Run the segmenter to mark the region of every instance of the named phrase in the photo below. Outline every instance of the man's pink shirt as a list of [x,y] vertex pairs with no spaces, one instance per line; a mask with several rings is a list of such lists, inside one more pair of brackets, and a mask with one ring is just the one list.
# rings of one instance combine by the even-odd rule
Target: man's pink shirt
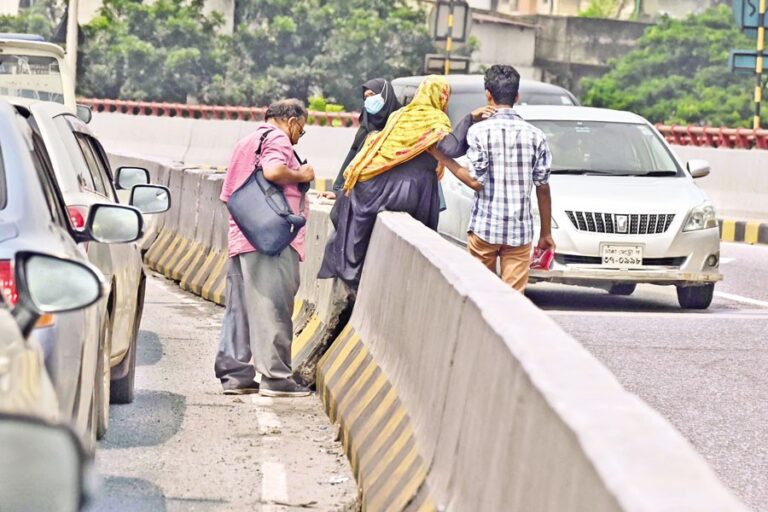
[[[220,197],[224,202],[228,201],[234,191],[241,187],[251,175],[257,163],[256,151],[261,137],[265,129],[272,128],[263,143],[260,160],[261,168],[266,169],[283,164],[291,170],[298,170],[300,165],[293,151],[293,147],[289,138],[283,131],[266,123],[261,123],[253,133],[240,140],[235,147],[228,168]],[[244,253],[257,251],[248,241],[230,215],[229,220],[228,243],[228,252],[230,258]],[[301,194],[296,184],[283,186],[284,195],[289,205],[294,212],[299,212]],[[305,245],[306,227],[303,227],[290,245],[298,254],[301,261],[305,259]],[[305,203],[305,216],[309,215],[309,201]]]

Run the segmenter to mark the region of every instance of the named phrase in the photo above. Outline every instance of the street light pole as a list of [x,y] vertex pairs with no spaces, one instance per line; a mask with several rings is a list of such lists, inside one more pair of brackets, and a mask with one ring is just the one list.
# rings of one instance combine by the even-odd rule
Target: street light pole
[[768,5],[768,0],[760,0],[759,7],[759,11],[757,35],[756,76],[756,83],[754,101],[755,99],[755,114],[753,124],[754,131],[760,129],[761,123],[761,106],[763,86],[762,80],[762,76],[764,68],[765,32],[766,13]]
[[66,55],[65,59],[72,75],[73,82],[76,84],[77,63],[78,39],[78,0],[69,0],[68,4],[67,19],[66,42]]

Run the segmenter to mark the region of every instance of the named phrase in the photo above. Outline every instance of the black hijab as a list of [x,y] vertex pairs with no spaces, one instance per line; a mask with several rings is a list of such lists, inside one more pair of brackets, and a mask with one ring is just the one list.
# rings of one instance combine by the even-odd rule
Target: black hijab
[[369,114],[363,107],[360,116],[360,127],[357,132],[350,150],[340,170],[334,185],[334,190],[339,191],[344,184],[343,172],[362,147],[368,135],[373,131],[378,131],[384,128],[390,115],[394,112],[402,107],[396,97],[394,89],[389,81],[381,78],[377,78],[365,82],[361,87],[363,95],[366,90],[370,90],[377,94],[382,94],[385,101],[384,106],[381,111],[376,114]]

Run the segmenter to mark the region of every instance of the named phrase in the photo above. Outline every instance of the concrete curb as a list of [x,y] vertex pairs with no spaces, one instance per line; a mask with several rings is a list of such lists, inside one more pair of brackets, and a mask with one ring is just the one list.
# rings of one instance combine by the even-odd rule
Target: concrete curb
[[768,221],[750,221],[726,219],[720,219],[719,224],[721,240],[729,242],[741,242],[749,244],[768,244]]

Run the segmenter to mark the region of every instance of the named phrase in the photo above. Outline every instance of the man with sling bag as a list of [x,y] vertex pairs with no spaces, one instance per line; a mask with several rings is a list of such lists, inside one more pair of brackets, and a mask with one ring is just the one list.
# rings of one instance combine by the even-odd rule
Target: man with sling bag
[[[225,394],[242,394],[260,392],[263,396],[282,397],[308,396],[311,392],[292,378],[291,347],[293,334],[292,315],[295,296],[299,287],[299,262],[304,260],[305,228],[301,228],[289,246],[276,255],[269,255],[256,249],[248,240],[230,214],[228,242],[229,262],[227,277],[226,308],[215,366],[216,375],[221,381]],[[236,145],[229,164],[220,199],[226,203],[252,176],[257,166],[263,170],[263,177],[273,184],[281,186],[285,200],[294,214],[301,215],[300,206],[305,206],[303,214],[307,217],[309,208],[305,204],[300,186],[315,179],[312,165],[300,163],[292,149],[304,133],[307,111],[299,100],[281,100],[269,106],[263,123]],[[256,372],[262,375],[260,387],[254,379]]]

